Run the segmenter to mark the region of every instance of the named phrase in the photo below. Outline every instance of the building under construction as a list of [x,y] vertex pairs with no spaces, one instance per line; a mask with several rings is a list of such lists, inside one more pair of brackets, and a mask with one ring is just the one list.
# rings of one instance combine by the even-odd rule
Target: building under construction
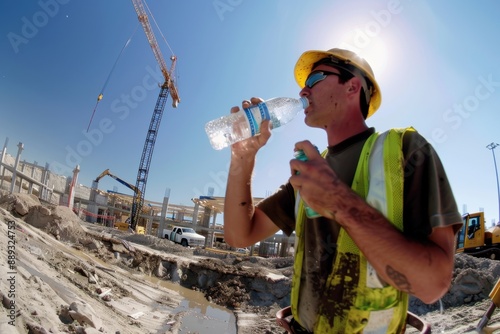
[[[133,196],[109,190],[104,191],[95,187],[89,187],[78,183],[79,166],[75,166],[72,178],[56,174],[51,171],[49,164],[40,165],[36,162],[31,163],[22,160],[21,156],[25,146],[21,143],[18,144],[18,153],[14,156],[7,152],[7,140],[3,148],[0,159],[0,189],[13,193],[22,193],[33,194],[43,203],[57,205],[62,205],[70,207],[85,221],[92,223],[97,223],[111,227],[117,227],[126,221],[130,214]],[[209,200],[202,198],[193,198],[193,206],[179,205],[168,202],[168,197],[164,198],[162,203],[145,199],[145,204],[140,216],[140,224],[144,229],[145,234],[161,236],[161,223],[197,225],[219,231],[222,227],[215,224],[217,214],[222,212],[218,205],[219,201],[215,198]]]
[[[36,162],[31,163],[21,160],[24,145],[19,142],[17,154],[13,156],[7,152],[7,139],[1,153],[0,160],[0,190],[12,193],[25,193],[35,195],[43,204],[61,205],[70,207],[84,221],[124,230],[128,230],[129,225],[126,219],[130,217],[134,196],[109,190],[105,191],[98,188],[98,177],[91,187],[86,186],[78,183],[79,166],[75,166],[72,178],[53,173],[48,164],[40,165]],[[161,202],[145,199],[137,227],[135,232],[163,238],[162,231],[172,225],[192,227],[199,233],[206,236],[206,247],[212,247],[224,245],[224,233],[223,226],[216,224],[217,215],[223,212],[224,197],[202,196],[192,199],[192,206],[169,203],[169,199],[167,195]],[[262,256],[287,256],[293,252],[293,247],[294,236],[288,237],[278,234],[262,242],[254,252]],[[100,175],[107,175],[112,174],[108,172]],[[229,248],[226,244],[223,248]]]

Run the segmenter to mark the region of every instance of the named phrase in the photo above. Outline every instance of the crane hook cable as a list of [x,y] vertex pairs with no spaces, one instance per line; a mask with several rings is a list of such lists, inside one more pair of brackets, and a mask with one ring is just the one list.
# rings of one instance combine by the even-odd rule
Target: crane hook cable
[[[172,57],[176,56],[169,44],[162,32],[150,9],[146,1],[147,0],[143,0],[143,1],[148,12],[159,32],[166,45],[167,45],[171,53]],[[169,73],[172,75],[175,73]]]
[[149,13],[150,18],[151,17],[164,41],[168,47],[172,55],[174,55],[174,53],[172,49],[164,36],[155,19],[145,0],[143,0],[144,3],[146,8]]
[[133,36],[136,32],[139,25],[139,23],[138,23],[132,34],[130,36],[122,48],[109,73],[102,88],[100,93],[97,98],[97,101],[92,114],[87,128],[87,132],[88,132],[94,116],[96,110],[99,102],[101,101],[103,97],[103,93],[105,89],[106,88],[111,76],[114,71],[117,64],[123,52],[130,42]]

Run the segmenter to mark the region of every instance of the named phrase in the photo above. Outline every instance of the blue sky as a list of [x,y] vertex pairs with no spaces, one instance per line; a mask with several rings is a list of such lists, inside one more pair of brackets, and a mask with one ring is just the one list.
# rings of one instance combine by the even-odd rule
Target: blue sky
[[[299,89],[293,78],[293,66],[304,50],[344,47],[360,53],[371,63],[382,91],[382,107],[367,123],[380,131],[393,127],[413,126],[433,143],[445,166],[460,210],[475,211],[484,208],[488,225],[498,218],[498,197],[492,151],[485,147],[492,142],[500,142],[498,127],[500,107],[499,25],[500,4],[495,1],[436,2],[411,0],[391,1],[276,0],[149,1],[148,5],[168,43],[154,30],[168,65],[172,51],[177,57],[177,83],[182,103],[174,110],[169,99],[165,108],[150,168],[146,192],[146,199],[161,202],[168,188],[171,203],[191,205],[191,198],[206,194],[212,187],[216,196],[224,196],[230,149],[212,150],[204,131],[204,123],[228,113],[230,108],[251,97],[298,96]],[[8,136],[8,152],[15,156],[18,142],[24,143],[23,159],[49,165],[67,176],[77,163],[81,166],[80,183],[88,186],[105,168],[134,185],[146,135],[161,83],[155,59],[138,20],[131,1],[64,0],[10,1],[0,3],[0,146]],[[301,116],[276,131],[268,144],[258,155],[253,188],[255,197],[263,197],[288,179],[294,143],[306,138],[322,149],[327,144],[324,131],[306,128]],[[121,55],[109,79],[88,132],[87,128],[98,97],[122,48],[132,34],[132,39]],[[110,177],[100,180],[100,188],[132,193]]]

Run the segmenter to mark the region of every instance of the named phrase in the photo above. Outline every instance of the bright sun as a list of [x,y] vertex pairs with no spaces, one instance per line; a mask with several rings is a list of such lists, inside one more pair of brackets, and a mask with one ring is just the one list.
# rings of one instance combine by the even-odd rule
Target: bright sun
[[376,78],[379,78],[384,75],[388,65],[390,56],[385,43],[379,36],[373,36],[363,43],[359,43],[352,35],[349,35],[340,42],[340,48],[345,48],[357,53],[360,56],[367,60],[370,65],[371,66]]
[[381,76],[385,72],[387,68],[388,58],[388,54],[386,46],[383,40],[379,38],[376,39],[378,40],[374,40],[369,47],[359,50],[358,54],[362,57],[366,59],[372,68],[376,76]]
[[[363,21],[363,17],[353,21],[342,17],[337,20],[332,21],[326,18],[315,21],[313,26],[305,30],[304,38],[308,38],[303,44],[310,45],[315,45],[310,48],[316,50],[327,50],[335,47],[350,50],[367,60],[371,67],[378,82],[386,80],[392,76],[395,66],[398,61],[398,51],[392,38],[391,31],[386,28],[386,26],[375,20],[371,19],[367,21]],[[349,10],[350,5],[345,4],[346,10]],[[328,34],[322,33],[317,33],[317,31],[329,32]],[[360,22],[367,22],[361,25]]]
[[340,39],[335,43],[338,47],[356,52],[360,56],[366,59],[372,68],[376,78],[378,79],[387,76],[386,70],[388,72],[390,62],[394,57],[392,53],[394,50],[389,50],[387,40],[388,36],[380,31],[376,34],[365,29],[361,29],[358,27],[351,29],[343,29],[344,31],[340,35]]

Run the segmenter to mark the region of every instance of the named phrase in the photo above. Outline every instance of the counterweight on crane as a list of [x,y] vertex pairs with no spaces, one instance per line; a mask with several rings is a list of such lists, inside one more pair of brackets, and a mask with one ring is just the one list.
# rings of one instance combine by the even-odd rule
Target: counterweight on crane
[[172,96],[172,106],[176,108],[180,100],[173,75],[177,58],[173,54],[170,58],[172,62],[170,70],[168,69],[153,32],[146,12],[142,0],[132,0],[136,12],[139,20],[144,30],[151,48],[163,74],[165,80],[161,87],[159,94],[147,134],[139,166],[137,177],[136,186],[138,190],[134,194],[131,217],[131,229],[135,231],[144,202],[144,197],[151,160],[158,131],[164,108],[169,94]]

